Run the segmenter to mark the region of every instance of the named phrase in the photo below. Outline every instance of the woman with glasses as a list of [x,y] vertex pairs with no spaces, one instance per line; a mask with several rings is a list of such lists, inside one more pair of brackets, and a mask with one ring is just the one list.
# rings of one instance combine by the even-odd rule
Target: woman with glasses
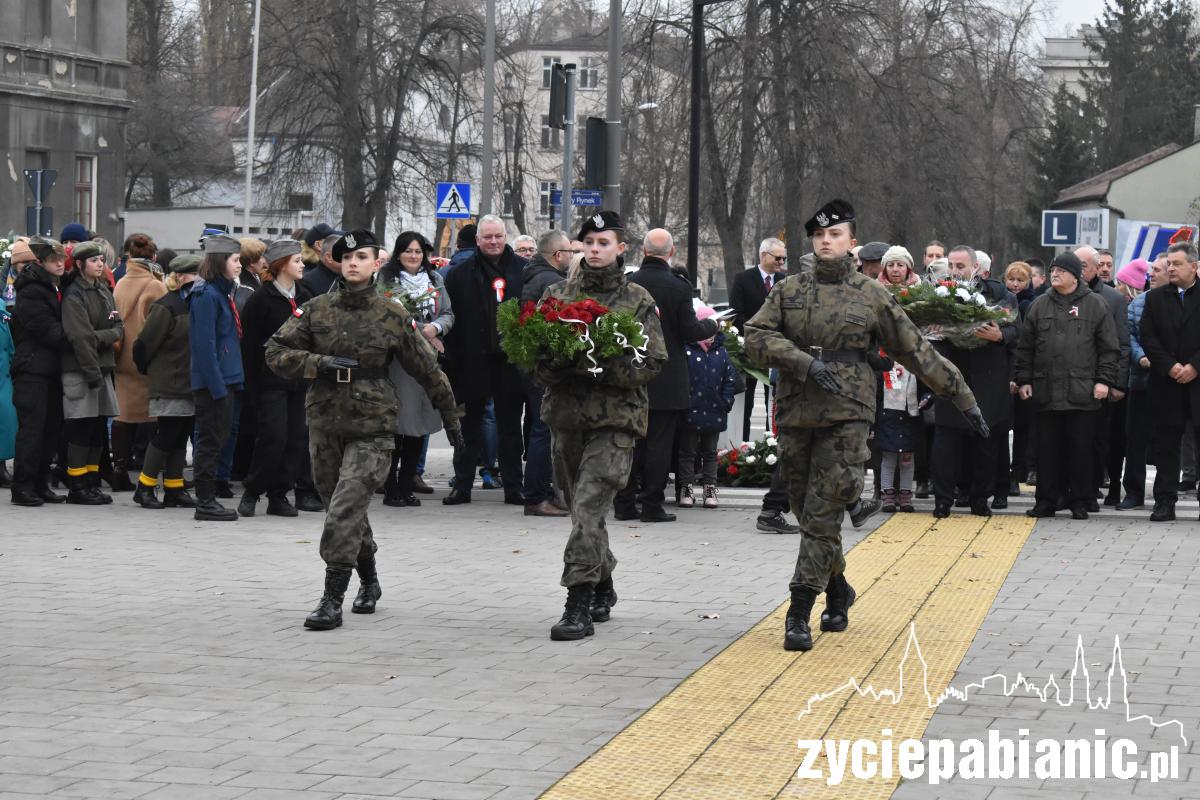
[[[453,326],[454,316],[443,278],[430,262],[433,247],[421,233],[406,230],[397,237],[392,257],[379,273],[378,288],[381,293],[408,308],[419,330],[439,354],[444,352],[443,338]],[[384,505],[393,506],[419,506],[420,502],[413,493],[417,464],[428,436],[442,428],[441,414],[431,404],[423,388],[394,360],[390,368],[390,376],[395,387],[400,413],[391,465],[385,485]]]

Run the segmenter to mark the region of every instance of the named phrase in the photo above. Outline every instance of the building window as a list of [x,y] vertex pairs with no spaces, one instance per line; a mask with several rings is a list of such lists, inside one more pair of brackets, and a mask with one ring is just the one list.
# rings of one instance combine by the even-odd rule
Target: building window
[[578,89],[584,90],[595,89],[599,86],[602,63],[601,58],[594,56],[584,56],[579,59],[577,85]]
[[544,180],[539,182],[539,218],[549,218],[551,206],[551,193],[558,190],[559,186],[557,181],[546,181]]
[[93,225],[95,218],[95,180],[96,160],[95,156],[78,156],[75,160],[74,203],[74,221],[78,222],[89,230],[93,230]]
[[542,121],[541,130],[541,147],[544,149],[552,149],[556,150],[560,148],[560,129],[550,127],[550,118],[548,114],[544,114],[540,116]]
[[290,193],[288,196],[288,210],[293,211],[313,211],[313,195],[310,193],[306,194],[302,193]]
[[549,89],[551,85],[551,78],[553,70],[553,65],[561,63],[561,57],[555,56],[545,56],[543,59],[542,89]]

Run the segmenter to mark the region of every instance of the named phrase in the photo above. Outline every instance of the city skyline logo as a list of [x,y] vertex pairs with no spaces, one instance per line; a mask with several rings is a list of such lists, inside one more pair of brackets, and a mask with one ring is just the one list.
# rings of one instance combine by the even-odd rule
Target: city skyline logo
[[[1068,684],[1066,699],[1062,698],[1064,690],[1052,673],[1043,681],[1026,676],[1020,672],[1010,680],[1007,675],[998,672],[967,684],[961,689],[949,685],[935,697],[928,687],[928,664],[921,649],[914,621],[909,626],[908,638],[897,670],[898,688],[876,688],[872,681],[862,685],[855,676],[833,690],[813,694],[798,715],[798,720],[813,712],[815,705],[852,690],[860,697],[897,705],[903,700],[906,687],[906,672],[914,655],[920,667],[919,686],[929,708],[936,709],[949,699],[969,702],[972,690],[984,690],[990,681],[1000,681],[1006,697],[1022,696],[1035,697],[1043,703],[1053,700],[1058,707],[1069,708],[1076,704],[1076,680],[1082,676],[1084,683],[1083,700],[1089,710],[1110,710],[1114,701],[1124,704],[1126,723],[1147,722],[1156,730],[1166,728],[1176,731],[1185,749],[1190,745],[1182,722],[1176,719],[1159,721],[1146,714],[1132,715],[1128,693],[1128,674],[1124,666],[1119,634],[1114,636],[1111,660],[1108,667],[1103,696],[1092,698],[1091,676],[1082,635],[1077,635],[1074,662],[1064,681]],[[1118,694],[1114,695],[1114,677],[1119,678]]]

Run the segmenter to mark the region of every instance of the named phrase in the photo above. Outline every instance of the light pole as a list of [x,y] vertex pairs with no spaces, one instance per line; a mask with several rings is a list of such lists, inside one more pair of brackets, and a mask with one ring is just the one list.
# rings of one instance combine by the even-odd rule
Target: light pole
[[252,201],[252,181],[254,165],[258,63],[259,47],[261,0],[255,0],[252,36],[252,69],[249,102],[247,138],[245,188],[243,227],[244,235],[249,236]]
[[486,23],[485,46],[483,122],[481,194],[478,206],[480,215],[491,213],[493,182],[494,140],[495,64],[496,10],[495,0],[486,0]]
[[622,0],[610,0],[608,71],[606,120],[607,130],[606,177],[604,191],[604,203],[607,208],[617,213],[621,212],[620,184],[621,180],[620,164],[621,150],[621,100],[622,78],[620,61],[622,8]]

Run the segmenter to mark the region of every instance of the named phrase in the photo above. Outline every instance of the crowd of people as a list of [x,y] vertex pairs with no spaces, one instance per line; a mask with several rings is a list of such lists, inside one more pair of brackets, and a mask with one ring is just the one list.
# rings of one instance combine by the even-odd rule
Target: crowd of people
[[[19,237],[7,253],[0,310],[0,484],[11,484],[11,503],[104,505],[125,490],[142,509],[187,508],[202,522],[254,517],[264,496],[269,516],[333,510],[336,480],[321,480],[313,422],[341,424],[337,403],[314,403],[316,385],[388,380],[390,393],[353,389],[354,401],[379,405],[388,430],[380,491],[387,506],[416,506],[435,489],[422,478],[430,436],[445,427],[456,447],[446,506],[469,504],[477,483],[533,516],[574,517],[572,539],[593,542],[603,533],[572,511],[568,443],[585,447],[562,404],[549,411],[556,375],[519,370],[505,355],[496,323],[504,300],[536,301],[566,289],[594,294],[634,286],[633,300],[652,298],[663,358],[638,384],[619,388],[645,397],[645,419],[630,420],[610,445],[629,457],[606,462],[604,481],[622,473],[607,502],[617,520],[675,521],[667,506],[718,508],[716,459],[736,394],[746,392],[741,438],[748,438],[758,382],[739,371],[724,344],[761,318],[776,287],[825,263],[813,252],[791,264],[784,241],[763,240],[757,262],[731,285],[732,325],[694,297],[668,230],[646,232],[633,268],[619,218],[604,211],[584,227],[613,250],[585,255],[585,242],[558,229],[510,240],[504,220],[489,215],[460,231],[454,256],[443,260],[420,232],[404,231],[388,252],[365,231],[343,232],[323,223],[272,242],[205,229],[197,254],[175,254],[136,232],[117,249],[77,224],[67,225],[59,239]],[[1116,270],[1111,254],[1088,247],[1058,254],[1048,266],[1031,257],[1000,270],[980,250],[933,241],[924,247],[920,266],[904,246],[872,241],[851,251],[854,272],[887,290],[949,280],[1011,314],[974,328],[969,346],[925,329],[933,353],[956,369],[965,390],[937,397],[909,368],[911,353],[888,353],[888,342],[854,338],[866,318],[853,304],[829,309],[854,352],[824,349],[824,360],[869,363],[876,381],[837,390],[873,414],[860,471],[873,474],[874,491],[842,500],[856,526],[873,511],[910,512],[927,497],[939,519],[960,508],[982,517],[1004,508],[1023,483],[1037,485],[1033,517],[1067,510],[1078,520],[1104,505],[1125,510],[1145,505],[1147,463],[1156,464],[1152,521],[1173,520],[1179,492],[1194,490],[1200,401],[1200,321],[1196,247],[1180,240],[1150,262],[1138,259]],[[322,296],[348,293],[350,285],[403,307],[421,346],[400,335],[390,357],[365,360],[350,326],[303,314]],[[764,532],[798,533],[784,514],[793,511],[786,454],[781,454],[756,524]],[[270,356],[298,323],[310,338],[357,347],[358,358]],[[776,404],[802,396],[787,369],[774,369],[761,397],[777,426]],[[589,602],[615,603],[615,593],[591,576]],[[836,371],[823,366],[808,376],[816,386],[835,385]],[[379,583],[363,579],[368,595],[355,605],[373,609]],[[444,375],[457,411],[450,414],[438,375]],[[960,385],[929,362],[943,387]],[[221,504],[242,484],[236,509]],[[193,476],[184,475],[190,444]]]

